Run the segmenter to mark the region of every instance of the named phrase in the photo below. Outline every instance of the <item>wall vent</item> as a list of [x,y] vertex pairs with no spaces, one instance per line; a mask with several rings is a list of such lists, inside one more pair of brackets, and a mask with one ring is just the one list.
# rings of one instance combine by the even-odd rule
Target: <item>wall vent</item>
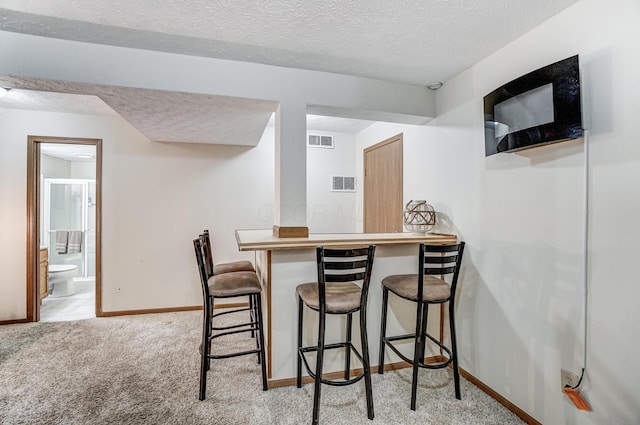
[[332,176],[332,191],[345,192],[356,192],[356,178],[353,176]]
[[308,146],[312,147],[327,148],[334,148],[334,141],[333,136],[322,135],[318,135],[308,134]]

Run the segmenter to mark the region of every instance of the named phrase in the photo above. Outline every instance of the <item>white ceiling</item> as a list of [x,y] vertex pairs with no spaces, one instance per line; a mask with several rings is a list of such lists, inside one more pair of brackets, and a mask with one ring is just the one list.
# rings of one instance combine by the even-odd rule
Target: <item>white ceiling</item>
[[40,148],[42,154],[73,162],[96,162],[96,149],[94,145],[71,144],[57,143],[41,143]]
[[[406,0],[303,1],[265,0],[256,1],[226,0],[59,0],[52,2],[0,0],[0,29],[50,37],[155,50],[332,72],[421,85],[447,80],[530,30],[578,0],[427,0],[410,2]],[[266,124],[268,117],[263,110],[272,104],[212,96],[191,99],[189,94],[168,99],[169,94],[148,92],[146,101],[159,101],[153,113],[137,113],[126,108],[130,99],[102,99],[152,140],[198,141],[202,135],[187,132],[188,124],[176,134],[167,131],[175,127],[162,125],[166,119],[173,125],[186,117],[175,114],[171,120],[166,115],[167,100],[182,103],[184,109],[193,110],[188,103],[200,106],[219,103],[225,107],[231,106],[241,119],[256,114],[255,123]]]

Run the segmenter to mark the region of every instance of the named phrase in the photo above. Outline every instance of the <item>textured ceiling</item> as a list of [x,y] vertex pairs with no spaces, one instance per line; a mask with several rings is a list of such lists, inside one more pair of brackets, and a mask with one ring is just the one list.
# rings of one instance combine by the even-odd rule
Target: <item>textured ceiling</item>
[[424,85],[437,81],[445,81],[532,29],[577,0],[435,0],[412,1],[402,0],[326,0],[320,1],[248,0],[68,0],[46,1],[0,0],[0,24],[2,29],[59,38],[205,56],[307,69],[319,70]]
[[[203,56],[338,73],[420,85],[447,80],[515,39],[577,1],[573,0],[428,0],[418,1],[396,0],[313,1],[255,0],[70,0],[44,1],[0,0],[0,30],[87,42]],[[47,92],[41,95],[22,93],[32,98],[19,105],[15,99],[19,90],[0,101],[0,107],[54,110],[62,112],[109,113],[109,107],[121,115],[150,140],[255,145],[276,106],[274,102],[260,100],[146,90],[22,80],[22,85],[10,86]],[[309,129],[325,131],[341,131],[368,125],[328,118],[308,121]],[[56,92],[81,94],[76,105],[71,104],[72,97],[57,99],[48,96]],[[97,99],[87,95],[96,95],[109,106],[102,112]],[[310,113],[326,115],[320,108]]]
[[188,142],[254,146],[258,144],[269,119],[278,106],[278,102],[254,99],[142,89],[135,88],[105,87],[97,94],[139,131],[152,141],[171,142]]
[[104,115],[115,115],[114,110],[151,141],[166,142],[187,142],[253,146],[257,145],[272,114],[278,106],[278,102],[241,98],[132,88],[118,87],[12,77],[0,77],[0,86],[12,87],[7,96],[0,98],[0,107],[10,108]]
[[[11,83],[0,83],[0,86],[7,86],[14,87],[5,97],[0,98],[0,108],[32,110],[54,112],[99,115],[110,115],[114,116],[118,114],[97,97],[92,95],[79,95],[63,93],[50,93],[38,91],[17,89]],[[0,76],[0,81],[4,80]]]

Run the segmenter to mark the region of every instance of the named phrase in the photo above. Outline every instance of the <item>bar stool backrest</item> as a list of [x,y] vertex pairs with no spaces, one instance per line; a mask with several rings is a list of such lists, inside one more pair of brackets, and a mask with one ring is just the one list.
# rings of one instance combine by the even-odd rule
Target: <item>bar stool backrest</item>
[[375,245],[361,248],[341,249],[330,249],[322,247],[317,247],[316,251],[317,255],[318,288],[319,304],[321,310],[323,310],[326,302],[326,282],[340,283],[353,282],[357,284],[361,287],[361,299],[360,306],[366,304],[375,250]]
[[208,281],[211,276],[207,270],[206,260],[207,256],[206,245],[202,234],[200,237],[193,240],[194,248],[202,287],[204,300],[205,304],[209,301],[209,290]]
[[205,254],[204,260],[207,276],[210,277],[214,275],[214,269],[213,254],[211,244],[210,235],[208,230],[206,228],[200,236],[201,243],[203,244],[203,250]]
[[418,274],[418,294],[417,299],[421,301],[423,294],[424,280],[424,276],[438,276],[445,280],[448,276],[452,276],[450,281],[451,291],[451,296],[442,302],[454,297],[465,244],[463,241],[459,243],[451,245],[434,245],[420,244],[419,255],[419,266],[418,270],[424,271]]

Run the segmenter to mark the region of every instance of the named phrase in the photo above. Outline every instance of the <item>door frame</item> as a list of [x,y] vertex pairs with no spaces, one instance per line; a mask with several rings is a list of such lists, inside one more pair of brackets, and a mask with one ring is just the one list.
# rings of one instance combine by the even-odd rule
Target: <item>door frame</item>
[[40,182],[41,156],[40,144],[45,143],[73,144],[82,145],[94,145],[96,150],[96,252],[95,264],[96,268],[95,283],[95,310],[97,318],[102,316],[101,263],[101,246],[102,234],[101,230],[102,180],[102,139],[72,138],[28,135],[27,140],[27,207],[26,274],[26,322],[36,322],[40,320],[40,288],[39,265],[39,253],[40,245],[38,241],[40,233],[40,195],[43,189]]
[[[398,178],[402,188],[402,192],[401,196],[403,200],[404,188],[404,183],[403,179],[404,169],[404,162],[403,155],[404,151],[403,142],[403,133],[400,133],[363,149],[363,205],[363,232],[367,234],[367,197],[370,197],[372,188],[367,185],[366,173],[367,171],[367,153],[392,143],[399,142],[400,149],[402,160],[400,164],[401,168]],[[397,217],[400,222],[400,231],[402,231],[402,216],[401,214]],[[402,212],[402,204],[400,208]]]

